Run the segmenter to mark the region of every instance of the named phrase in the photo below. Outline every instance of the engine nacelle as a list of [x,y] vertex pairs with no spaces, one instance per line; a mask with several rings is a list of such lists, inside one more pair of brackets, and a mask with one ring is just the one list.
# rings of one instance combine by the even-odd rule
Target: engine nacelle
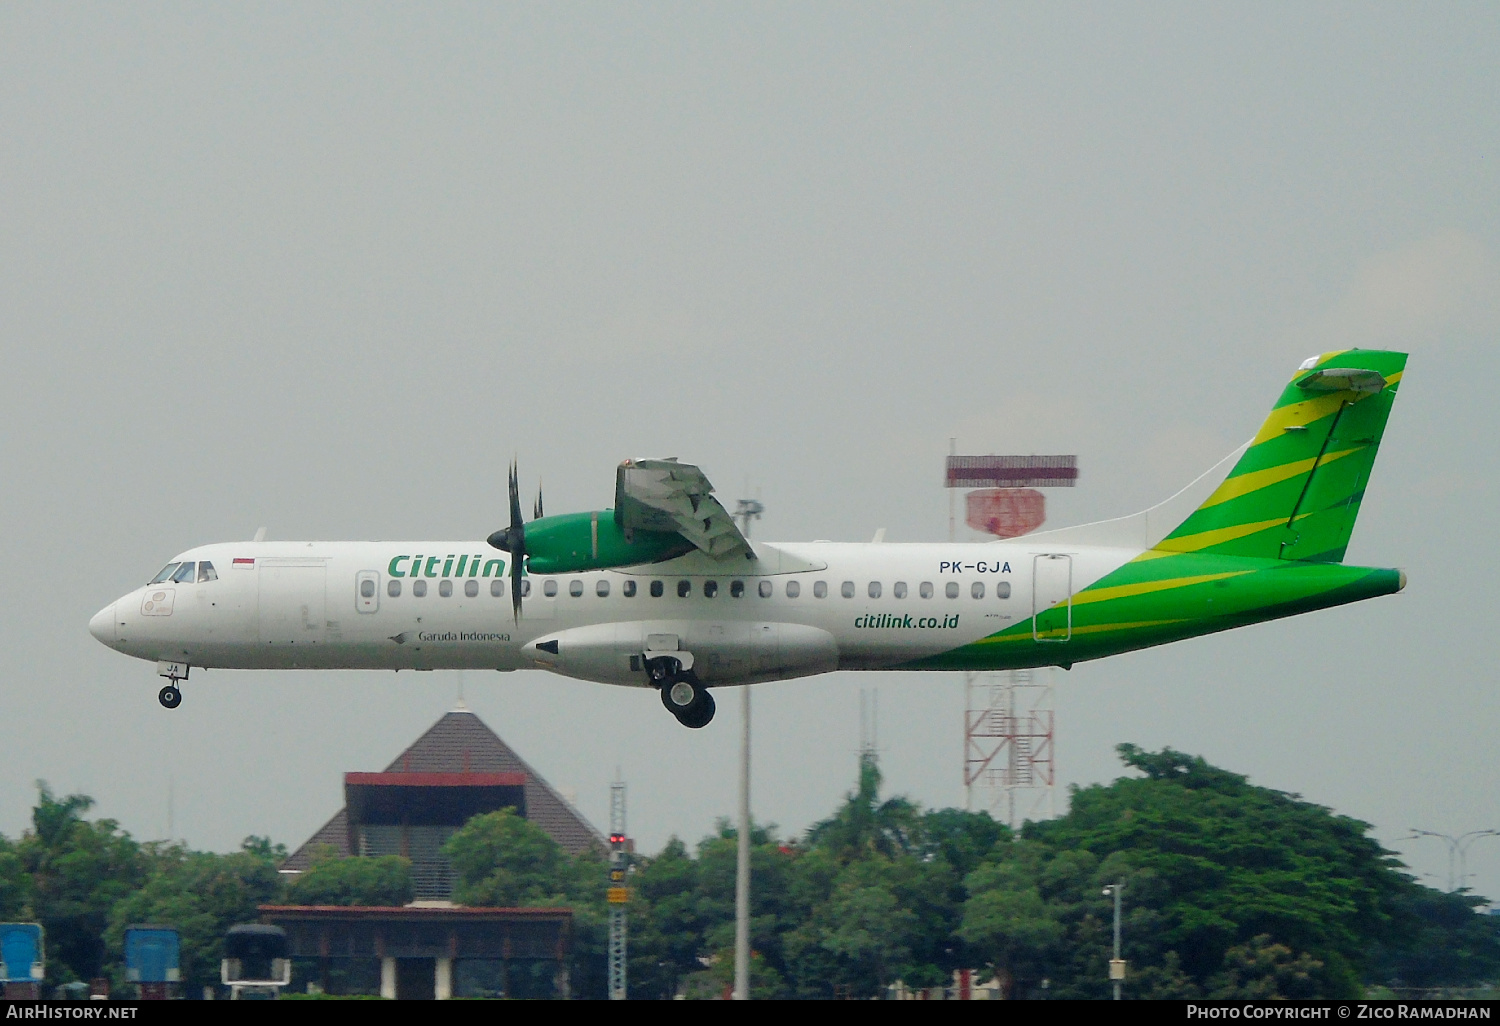
[[808,625],[768,622],[677,621],[632,621],[579,627],[544,635],[523,646],[522,655],[539,666],[569,677],[604,683],[643,686],[650,684],[645,663],[648,657],[677,656],[707,687],[813,675],[837,669],[839,657],[836,641],[829,632]]
[[575,573],[658,562],[675,557],[693,549],[693,544],[678,533],[640,530],[626,531],[617,524],[614,510],[561,514],[540,518],[524,525],[528,572],[534,574]]

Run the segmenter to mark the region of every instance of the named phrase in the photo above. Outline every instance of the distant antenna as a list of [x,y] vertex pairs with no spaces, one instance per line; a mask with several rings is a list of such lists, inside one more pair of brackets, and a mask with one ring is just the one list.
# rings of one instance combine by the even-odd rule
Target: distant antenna
[[862,762],[867,759],[874,761],[878,759],[878,691],[874,689],[867,691],[862,689],[860,693],[860,757]]

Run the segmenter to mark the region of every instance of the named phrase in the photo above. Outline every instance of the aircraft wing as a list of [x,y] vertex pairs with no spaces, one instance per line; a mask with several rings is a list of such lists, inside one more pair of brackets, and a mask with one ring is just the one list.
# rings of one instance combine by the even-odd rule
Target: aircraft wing
[[627,459],[618,467],[615,504],[615,520],[624,531],[676,532],[707,555],[721,559],[753,556],[750,545],[722,504],[712,495],[713,487],[700,468],[669,459]]

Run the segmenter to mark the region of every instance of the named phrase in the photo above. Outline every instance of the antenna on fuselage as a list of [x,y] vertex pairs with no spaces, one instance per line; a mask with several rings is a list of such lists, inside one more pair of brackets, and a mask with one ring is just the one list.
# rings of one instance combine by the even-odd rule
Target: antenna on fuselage
[[257,543],[264,542],[266,538],[267,528],[261,525],[256,531],[252,540]]

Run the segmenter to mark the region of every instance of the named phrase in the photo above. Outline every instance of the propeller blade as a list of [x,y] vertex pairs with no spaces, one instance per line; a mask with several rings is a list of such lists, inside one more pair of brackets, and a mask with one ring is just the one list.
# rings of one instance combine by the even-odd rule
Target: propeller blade
[[541,519],[544,515],[543,510],[542,487],[539,480],[537,496],[534,506],[534,519]]
[[518,473],[517,463],[513,460],[510,470],[508,482],[510,514],[510,527],[517,529],[522,528],[523,524],[519,496]]
[[513,557],[510,569],[510,580],[513,611],[515,622],[519,624],[522,606],[522,559]]

